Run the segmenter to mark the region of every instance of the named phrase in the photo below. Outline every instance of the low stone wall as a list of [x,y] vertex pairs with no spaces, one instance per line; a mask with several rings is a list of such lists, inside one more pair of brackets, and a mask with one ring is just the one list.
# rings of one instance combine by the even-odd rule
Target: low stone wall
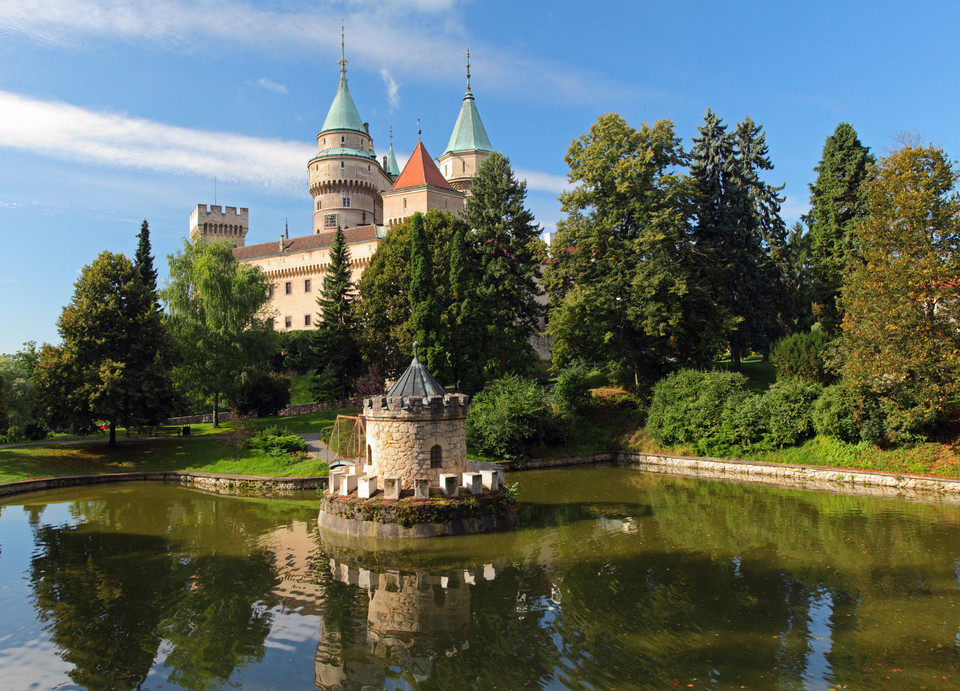
[[[291,416],[333,410],[350,406],[350,401],[340,400],[314,403],[290,405],[280,410],[278,416]],[[194,415],[168,418],[165,424],[173,426],[188,424],[213,423],[213,413],[206,413]],[[231,421],[236,419],[233,412],[221,412],[218,417],[222,421]]]
[[300,478],[267,478],[254,476],[199,473],[188,471],[162,471],[160,472],[137,472],[58,477],[0,484],[0,498],[30,492],[108,483],[141,481],[172,482],[213,491],[235,494],[245,492],[280,495],[327,486],[328,478],[324,477]]

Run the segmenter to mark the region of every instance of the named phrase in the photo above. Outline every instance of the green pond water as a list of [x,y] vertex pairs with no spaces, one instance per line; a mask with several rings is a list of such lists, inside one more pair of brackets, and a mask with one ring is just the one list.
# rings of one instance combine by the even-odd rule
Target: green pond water
[[273,500],[218,496],[170,485],[122,484],[25,495],[0,502],[0,689],[240,688],[245,689],[516,689],[525,688],[626,689],[797,689],[960,688],[960,507],[941,502],[921,503],[672,477],[614,468],[515,473],[507,482],[519,482],[519,522],[514,532],[432,540],[361,542],[318,532],[316,494]]

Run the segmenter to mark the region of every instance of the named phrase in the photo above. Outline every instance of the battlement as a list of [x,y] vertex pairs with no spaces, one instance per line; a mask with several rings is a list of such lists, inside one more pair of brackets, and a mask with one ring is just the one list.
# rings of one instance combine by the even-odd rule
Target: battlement
[[200,239],[208,237],[215,239],[230,239],[238,246],[243,246],[245,237],[249,229],[249,213],[248,208],[227,206],[198,204],[190,214],[190,223],[189,234],[191,241],[196,242]]
[[405,397],[394,397],[378,396],[364,399],[363,405],[364,415],[368,417],[430,417],[445,418],[466,416],[469,403],[469,396],[461,394],[447,394],[442,396],[436,395],[425,398],[417,396]]

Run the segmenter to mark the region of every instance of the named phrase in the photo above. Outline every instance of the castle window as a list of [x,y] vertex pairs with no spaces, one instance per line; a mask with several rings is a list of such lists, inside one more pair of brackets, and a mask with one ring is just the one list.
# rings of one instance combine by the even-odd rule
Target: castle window
[[292,282],[288,281],[289,282],[285,282],[285,294],[288,295],[292,294]]
[[306,326],[310,326],[311,324],[311,314],[307,314],[305,315],[304,316],[304,325]]
[[407,207],[407,199],[405,196],[402,201],[403,201],[403,209],[406,209]]
[[431,448],[430,455],[430,469],[437,469],[442,468],[442,449],[440,445],[435,445]]
[[292,326],[292,319],[290,316],[286,316],[285,319],[285,328],[290,329]]
[[324,228],[336,228],[337,224],[337,214],[324,214]]
[[307,294],[311,292],[311,279],[305,279],[304,282],[304,290]]
[[341,143],[344,143],[345,141],[345,136],[341,136]]
[[368,443],[367,448],[367,457],[366,459],[367,465],[372,465],[372,447]]
[[366,222],[366,213],[364,210],[362,213],[362,223],[365,224]]
[[269,298],[273,298],[275,293],[275,287],[272,283],[268,288],[268,296]]
[[341,169],[345,168],[345,162],[343,161],[340,162],[341,166]]
[[342,206],[345,208],[350,208],[350,198],[348,197],[343,197],[342,200]]
[[321,208],[321,203],[322,202],[318,201],[316,206],[317,210],[320,210]]

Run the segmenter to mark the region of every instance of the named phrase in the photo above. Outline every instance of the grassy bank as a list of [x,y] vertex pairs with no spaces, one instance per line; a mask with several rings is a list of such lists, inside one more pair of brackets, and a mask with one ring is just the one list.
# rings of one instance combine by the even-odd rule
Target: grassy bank
[[[191,437],[174,437],[151,439],[118,437],[119,444],[111,449],[102,437],[66,443],[40,442],[22,446],[0,448],[0,483],[59,476],[141,471],[190,470],[215,473],[240,474],[269,477],[278,476],[304,477],[326,475],[326,463],[312,459],[298,459],[287,454],[275,455],[247,448],[238,451],[229,441],[235,436],[236,423],[224,422],[221,430],[214,430],[211,424],[191,425]],[[297,416],[260,418],[251,422],[256,430],[278,423],[296,433],[318,433],[332,424],[338,413],[355,413],[354,408]]]

